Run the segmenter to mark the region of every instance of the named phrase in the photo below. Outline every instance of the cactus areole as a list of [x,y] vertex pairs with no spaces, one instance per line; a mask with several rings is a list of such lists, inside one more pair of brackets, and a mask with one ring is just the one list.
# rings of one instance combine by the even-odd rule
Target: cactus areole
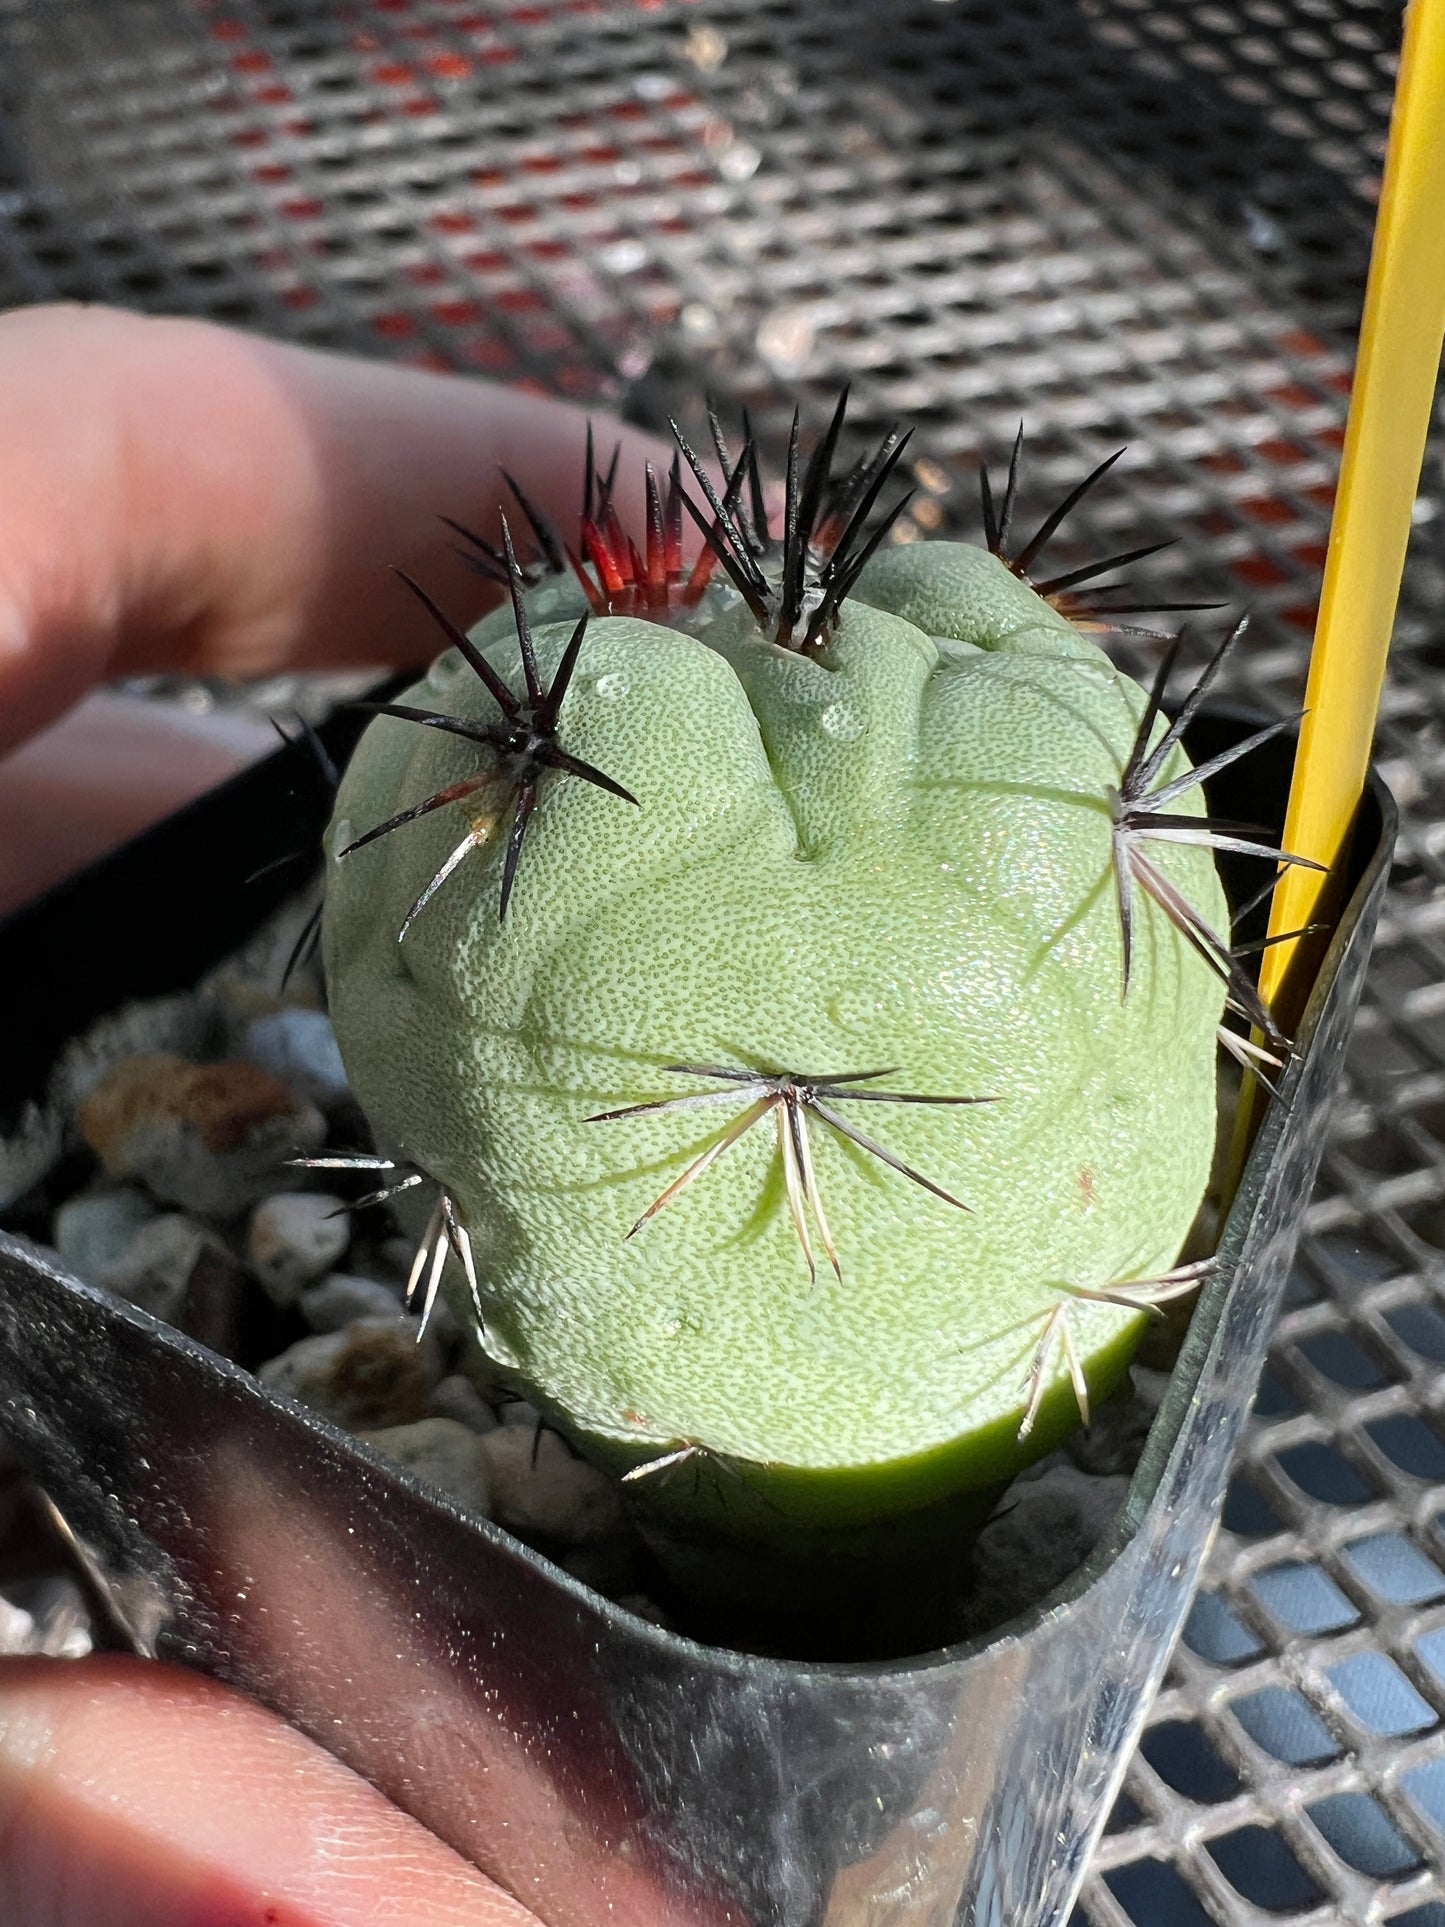
[[[1026,569],[1057,517],[1015,558],[1006,550],[1014,479],[984,548],[949,542],[879,545],[873,507],[902,447],[897,436],[844,476],[831,472],[841,413],[805,470],[791,454],[786,509],[770,523],[750,444],[716,489],[701,469],[649,487],[649,528],[630,543],[590,458],[580,554],[567,553],[519,496],[541,546],[535,564],[474,544],[514,593],[370,725],[343,778],[329,835],[323,947],[334,1023],[354,1087],[385,1147],[436,1181],[457,1266],[453,1299],[491,1359],[585,1454],[625,1475],[637,1498],[745,1535],[857,1529],[996,1490],[1117,1384],[1153,1308],[1198,1282],[1178,1257],[1204,1192],[1215,1138],[1217,1033],[1226,1005],[1262,1016],[1233,958],[1211,844],[1270,853],[1206,819],[1197,780],[1153,696],[1118,670],[1080,625],[1074,576],[1034,587]],[[700,559],[683,561],[684,507],[705,530]]]

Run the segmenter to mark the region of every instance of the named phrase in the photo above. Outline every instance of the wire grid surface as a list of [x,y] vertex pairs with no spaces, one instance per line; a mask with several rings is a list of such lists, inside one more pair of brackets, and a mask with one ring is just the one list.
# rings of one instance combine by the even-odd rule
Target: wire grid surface
[[[710,390],[747,406],[776,457],[795,395],[815,426],[846,378],[860,432],[904,414],[917,423],[914,505],[900,538],[977,530],[975,469],[1028,421],[1027,505],[1042,508],[1120,441],[1130,450],[1057,547],[1061,562],[1170,534],[1182,539],[1140,573],[1161,599],[1208,594],[1256,612],[1239,688],[1270,707],[1297,703],[1323,556],[1400,25],[1398,8],[1355,0],[982,0],[784,5],[775,0],[545,0],[502,7],[438,0],[289,5],[261,0],[0,0],[0,301],[86,298],[206,315],[294,338],[542,386],[653,422]],[[1406,817],[1391,897],[1295,1280],[1207,1578],[1085,1889],[1081,1918],[1099,1927],[1295,1921],[1445,1927],[1445,664],[1442,445],[1428,459],[1378,752]],[[1156,645],[1125,635],[1120,651],[1137,666]]]

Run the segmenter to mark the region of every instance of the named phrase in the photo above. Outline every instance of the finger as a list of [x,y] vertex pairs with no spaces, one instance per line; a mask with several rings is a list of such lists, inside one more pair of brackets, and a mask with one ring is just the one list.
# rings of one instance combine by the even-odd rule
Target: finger
[[[437,519],[444,514],[495,537],[504,466],[542,510],[570,531],[580,492],[586,416],[570,405],[475,380],[331,356],[185,319],[147,318],[104,309],[44,307],[0,315],[0,749],[36,730],[104,676],[174,669],[246,678],[284,667],[420,661],[437,652],[437,633],[389,573],[394,564],[437,578],[450,538]],[[447,604],[467,621],[492,599],[472,574],[450,563]],[[666,453],[651,439],[621,428],[626,484],[639,490],[642,458]]]
[[158,703],[109,691],[97,691],[61,720],[0,761],[0,824],[25,825],[24,835],[0,835],[0,916],[81,868],[276,748],[276,737],[261,718],[235,705],[198,715],[175,703]]
[[360,1778],[250,1700],[199,1676],[128,1658],[68,1662],[17,1660],[0,1663],[0,1919],[37,1927],[384,1927],[538,1927],[533,1916]]

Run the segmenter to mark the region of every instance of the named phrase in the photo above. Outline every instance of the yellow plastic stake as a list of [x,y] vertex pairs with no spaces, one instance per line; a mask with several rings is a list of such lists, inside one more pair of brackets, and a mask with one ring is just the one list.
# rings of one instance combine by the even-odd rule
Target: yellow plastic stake
[[[1411,0],[1407,16],[1338,487],[1283,847],[1328,866],[1340,856],[1363,790],[1445,331],[1445,0]],[[1324,881],[1319,872],[1287,867],[1274,897],[1270,934],[1299,930],[1310,922]],[[1295,943],[1281,941],[1264,952],[1260,991],[1269,1002],[1285,975]]]

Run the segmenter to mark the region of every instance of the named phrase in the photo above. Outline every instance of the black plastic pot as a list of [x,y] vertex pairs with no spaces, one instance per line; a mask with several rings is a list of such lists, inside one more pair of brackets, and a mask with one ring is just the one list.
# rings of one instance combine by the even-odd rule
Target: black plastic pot
[[[1231,1455],[1255,1383],[1321,1150],[1323,1121],[1357,1002],[1393,843],[1394,808],[1378,782],[1365,798],[1345,906],[1298,1035],[1298,1054],[1264,1120],[1221,1239],[1221,1264],[1202,1298],[1123,1514],[1088,1566],[1023,1618],[987,1640],[885,1663],[845,1666],[771,1661],[689,1642],[600,1599],[498,1529],[476,1524],[198,1345],[56,1270],[22,1242],[0,1237],[0,1421],[71,1527],[131,1640],[143,1651],[203,1667],[273,1705],[521,1897],[551,1926],[737,1927],[1044,1927],[1064,1920],[1141,1718],[1181,1624],[1222,1500]],[[123,998],[178,987],[236,943],[287,886],[244,892],[241,878],[297,840],[298,814],[277,761],[238,779],[0,931],[0,969],[28,1023],[3,1072],[2,1100],[34,1090],[62,1039]],[[1214,793],[1222,814],[1278,818],[1288,774],[1289,746],[1272,745]],[[1239,734],[1239,720],[1210,717],[1190,734],[1197,757]]]

